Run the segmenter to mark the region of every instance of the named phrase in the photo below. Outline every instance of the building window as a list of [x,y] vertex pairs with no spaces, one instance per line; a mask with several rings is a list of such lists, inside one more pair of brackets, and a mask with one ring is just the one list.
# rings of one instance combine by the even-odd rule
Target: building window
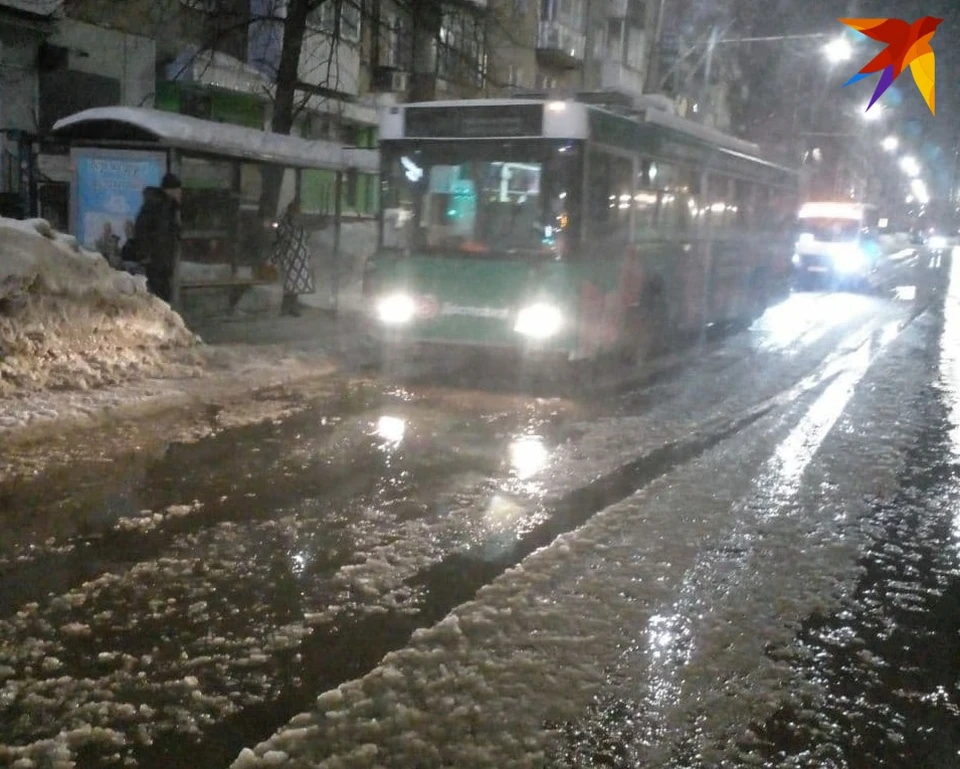
[[558,22],[580,32],[584,31],[584,0],[541,0],[541,20]]
[[307,20],[310,25],[332,36],[336,36],[337,24],[337,19],[339,16],[339,39],[351,43],[358,43],[360,39],[361,13],[358,0],[327,0],[311,13]]
[[537,89],[549,91],[558,89],[559,85],[557,78],[548,76],[541,73],[537,75]]
[[413,55],[412,42],[414,38],[412,24],[408,15],[394,11],[388,11],[381,14],[379,42],[380,50],[379,65],[400,70],[410,70]]
[[599,57],[605,59],[619,63],[623,62],[622,31],[622,23],[618,20],[614,19],[609,21],[606,36],[607,46],[599,52]]
[[640,28],[631,26],[627,28],[626,39],[625,64],[629,67],[636,70],[642,70],[645,64],[646,48],[646,43],[644,30]]
[[482,86],[486,78],[486,62],[484,32],[483,27],[472,14],[452,9],[444,12],[438,43],[439,53],[438,75],[442,78],[453,82],[468,83],[477,87]]
[[641,0],[629,0],[627,10],[627,18],[630,23],[637,26],[642,27],[646,26],[646,22],[647,12],[646,3]]
[[602,23],[595,23],[593,26],[593,57],[599,61],[607,57],[607,45],[606,26]]

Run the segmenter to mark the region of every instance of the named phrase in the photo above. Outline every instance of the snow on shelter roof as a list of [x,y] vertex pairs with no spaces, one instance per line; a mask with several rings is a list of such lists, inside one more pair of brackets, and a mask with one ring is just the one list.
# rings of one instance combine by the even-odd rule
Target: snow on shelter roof
[[53,128],[54,133],[65,139],[80,139],[91,142],[102,141],[152,141],[176,149],[213,154],[290,167],[326,169],[354,169],[370,173],[378,173],[379,154],[376,150],[351,148],[329,141],[310,140],[147,108],[117,106],[88,109],[57,121]]
[[35,16],[48,17],[52,16],[59,10],[60,4],[60,0],[0,0],[0,10],[5,9],[27,13]]

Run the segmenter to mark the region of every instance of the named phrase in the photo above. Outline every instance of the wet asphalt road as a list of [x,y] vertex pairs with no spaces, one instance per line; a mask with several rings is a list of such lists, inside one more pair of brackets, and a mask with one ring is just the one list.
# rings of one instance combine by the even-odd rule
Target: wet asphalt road
[[[405,365],[376,382],[344,386],[340,397],[278,421],[227,430],[195,443],[170,445],[162,455],[133,455],[65,468],[0,489],[0,766],[222,767],[316,706],[318,694],[375,674],[390,651],[409,650],[405,665],[429,682],[441,667],[446,686],[458,687],[451,656],[422,633],[453,613],[464,629],[473,606],[496,605],[491,587],[512,594],[510,615],[527,614],[516,628],[491,637],[460,631],[486,681],[470,706],[507,720],[509,706],[496,698],[497,681],[533,675],[538,682],[508,693],[525,710],[512,727],[523,736],[525,718],[544,734],[527,745],[458,753],[427,727],[392,726],[406,695],[399,681],[381,693],[383,729],[372,733],[348,696],[336,730],[321,724],[304,741],[286,741],[283,756],[300,766],[351,755],[350,766],[715,766],[947,766],[960,759],[958,678],[957,456],[960,452],[960,320],[935,270],[917,269],[887,296],[800,294],[773,308],[750,330],[718,337],[658,363],[652,376],[610,379],[580,398],[538,398],[516,391],[525,374],[486,367],[441,371],[436,362]],[[555,609],[569,646],[545,646],[541,665],[570,666],[570,680],[546,683],[535,665],[512,669],[538,632],[545,635]],[[709,710],[711,691],[726,675],[736,708]],[[440,695],[422,695],[421,711],[455,719],[457,711]],[[476,724],[455,739],[482,745],[498,741]],[[774,665],[776,687],[748,680],[766,665]],[[495,645],[506,661],[497,675],[488,656]],[[831,572],[830,590],[816,580]]]

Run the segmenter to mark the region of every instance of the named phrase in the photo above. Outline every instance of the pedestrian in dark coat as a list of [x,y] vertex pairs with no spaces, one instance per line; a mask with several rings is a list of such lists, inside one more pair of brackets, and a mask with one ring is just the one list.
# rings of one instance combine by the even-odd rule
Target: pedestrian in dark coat
[[302,308],[298,301],[298,295],[315,293],[315,283],[310,252],[307,243],[306,233],[297,220],[299,209],[297,202],[293,200],[288,206],[278,225],[278,236],[276,245],[270,261],[282,274],[284,295],[280,314],[296,316],[301,313]]
[[176,254],[180,246],[180,205],[182,197],[181,183],[176,175],[169,173],[164,176],[160,188],[148,187],[143,190],[144,201],[134,226],[134,238],[137,261],[145,266],[149,290],[160,298],[169,303],[173,294],[173,276]]

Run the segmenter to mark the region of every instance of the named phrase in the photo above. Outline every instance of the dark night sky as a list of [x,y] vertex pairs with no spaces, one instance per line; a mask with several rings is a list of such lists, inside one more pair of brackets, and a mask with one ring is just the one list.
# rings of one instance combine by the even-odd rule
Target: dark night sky
[[[837,20],[842,17],[875,17],[898,18],[910,22],[924,16],[936,16],[944,19],[932,41],[936,57],[936,117],[930,114],[907,69],[879,100],[884,109],[881,125],[874,125],[871,130],[895,134],[901,137],[904,149],[922,157],[935,195],[949,190],[954,164],[954,150],[960,139],[960,0],[737,0],[741,11],[741,19],[747,22],[753,34],[771,35],[830,31],[835,29],[840,35],[846,28]],[[882,49],[882,45],[849,29],[848,38],[855,47],[855,53],[850,61],[837,65],[832,73],[822,68],[827,93],[837,89],[835,104],[852,99],[867,103],[877,85],[879,73],[844,89],[841,85]],[[771,63],[758,60],[758,67]],[[781,56],[789,52],[778,51]]]

